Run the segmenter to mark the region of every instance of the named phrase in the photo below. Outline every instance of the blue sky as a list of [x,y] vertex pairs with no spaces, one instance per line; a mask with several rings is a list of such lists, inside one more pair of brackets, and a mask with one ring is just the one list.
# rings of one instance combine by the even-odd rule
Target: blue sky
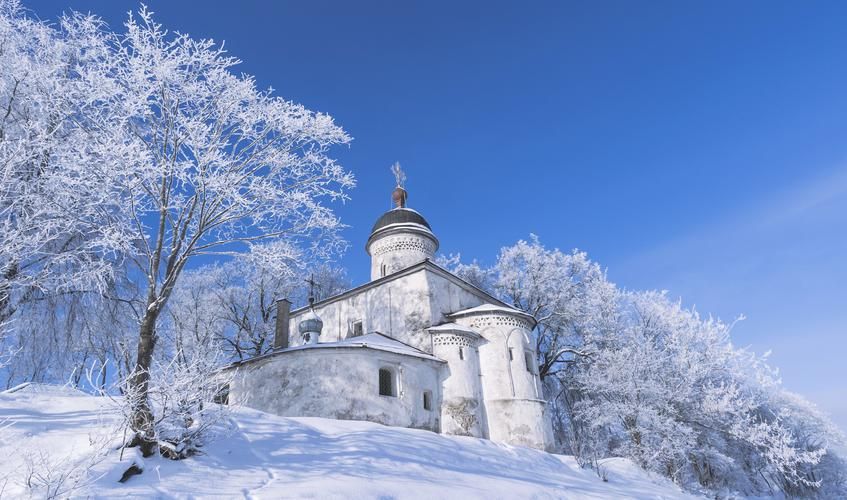
[[[583,249],[608,269],[609,277],[624,288],[663,288],[703,312],[729,319],[743,313],[748,317],[734,331],[735,342],[761,352],[772,350],[771,362],[781,368],[786,387],[810,397],[847,429],[847,211],[847,2],[688,2],[636,1],[495,3],[489,2],[171,2],[149,0],[161,23],[172,29],[225,41],[229,51],[244,61],[241,69],[287,98],[332,115],[356,139],[337,155],[360,180],[351,201],[337,210],[348,225],[351,248],[344,261],[355,283],[367,280],[368,260],[363,248],[371,223],[390,206],[391,164],[399,160],[408,172],[409,205],[425,214],[442,242],[441,251],[491,263],[501,247],[536,232],[548,246]],[[95,12],[117,28],[135,1],[24,1],[40,18],[53,19],[66,8]]]

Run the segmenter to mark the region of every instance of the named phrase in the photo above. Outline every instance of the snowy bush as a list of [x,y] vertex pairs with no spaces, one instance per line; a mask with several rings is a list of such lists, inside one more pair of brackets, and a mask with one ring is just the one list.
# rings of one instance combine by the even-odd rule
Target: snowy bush
[[68,498],[75,492],[84,488],[96,481],[100,477],[93,472],[95,466],[105,460],[108,454],[114,452],[113,447],[115,435],[111,429],[96,435],[89,435],[89,442],[90,449],[80,454],[74,454],[67,456],[58,456],[42,451],[37,452],[23,451],[24,457],[25,469],[22,473],[22,478],[31,498],[46,499]]
[[157,413],[155,429],[160,454],[168,458],[175,459],[185,458],[202,451],[203,447],[211,442],[228,417],[229,407],[215,402],[224,386],[230,381],[219,377],[210,366],[199,360],[184,361],[175,359],[168,364],[156,366],[155,373],[151,378],[150,399]]

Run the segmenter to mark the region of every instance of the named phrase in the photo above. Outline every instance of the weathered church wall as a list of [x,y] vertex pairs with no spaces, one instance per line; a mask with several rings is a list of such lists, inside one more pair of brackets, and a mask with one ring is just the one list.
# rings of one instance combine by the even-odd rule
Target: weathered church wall
[[[231,383],[229,393],[230,403],[242,405],[286,417],[306,416],[352,420],[367,420],[387,425],[425,429],[440,432],[441,381],[439,377],[440,362],[365,348],[328,348],[318,346],[289,350],[240,365]],[[390,368],[394,372],[397,397],[379,395],[379,368]],[[423,391],[431,391],[432,405],[430,411],[424,408]]]
[[389,230],[382,236],[370,243],[368,250],[371,255],[371,280],[375,280],[396,272],[433,257],[437,247],[436,243],[431,236],[416,232],[411,232],[407,230],[393,232]]
[[[343,340],[353,335],[353,323],[361,320],[363,333],[379,332],[431,354],[432,350],[431,340],[424,329],[430,325],[429,297],[425,271],[423,270],[396,278],[376,287],[366,289],[361,292],[315,307],[316,314],[324,321],[324,327],[319,342],[333,342]],[[303,345],[303,341],[296,329],[302,312],[290,318],[290,345],[295,346]]]
[[546,403],[540,400],[518,399],[486,399],[485,403],[488,415],[489,437],[492,441],[530,447],[549,451],[553,445],[552,428],[549,417],[546,412]]
[[442,433],[446,434],[479,437],[484,438],[488,437],[483,399],[480,386],[480,368],[476,340],[468,336],[449,333],[433,334],[434,355],[448,362],[444,372],[442,404],[441,411]]
[[429,319],[430,325],[438,325],[449,321],[446,316],[451,313],[478,306],[485,302],[481,296],[469,291],[430,269],[426,269],[426,279],[430,303],[429,310]]
[[[480,305],[485,302],[480,294],[469,291],[427,267],[418,270],[348,296],[315,306],[315,311],[325,324],[319,342],[336,342],[353,336],[353,323],[362,321],[362,333],[379,332],[432,354],[432,342],[426,328],[446,322],[446,314]],[[289,346],[304,345],[296,327],[305,311],[301,310],[291,316],[289,326]]]
[[546,449],[552,442],[552,430],[551,423],[545,411],[546,403],[542,400],[536,372],[534,346],[531,340],[531,325],[525,320],[516,316],[494,312],[488,312],[457,318],[455,322],[473,329],[481,334],[485,341],[480,343],[478,350],[481,375],[481,388],[489,438],[495,441]]

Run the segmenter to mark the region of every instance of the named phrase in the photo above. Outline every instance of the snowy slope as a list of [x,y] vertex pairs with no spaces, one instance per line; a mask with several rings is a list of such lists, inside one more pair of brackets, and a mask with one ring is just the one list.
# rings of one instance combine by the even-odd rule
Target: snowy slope
[[[117,482],[134,454],[126,452],[122,463],[113,441],[101,446],[115,419],[107,400],[71,391],[30,386],[13,393],[0,393],[0,419],[12,424],[0,432],[0,497],[17,498],[31,493],[24,483],[29,476],[34,485],[43,476],[59,477],[75,463],[92,466],[90,475],[79,474],[88,467],[76,467],[60,488],[61,492],[78,483],[71,496],[102,498],[124,497],[135,498],[427,498],[487,499],[508,498],[688,498],[669,482],[649,476],[624,459],[613,459],[604,463],[608,479],[605,483],[591,470],[580,469],[571,457],[553,455],[525,448],[498,445],[485,440],[442,436],[426,431],[388,427],[371,423],[309,418],[283,418],[244,408],[234,409],[229,426],[205,455],[177,462],[159,458],[145,461],[145,472],[123,484]],[[92,460],[92,451],[101,448],[108,451],[104,458]],[[43,485],[34,496],[44,497]]]

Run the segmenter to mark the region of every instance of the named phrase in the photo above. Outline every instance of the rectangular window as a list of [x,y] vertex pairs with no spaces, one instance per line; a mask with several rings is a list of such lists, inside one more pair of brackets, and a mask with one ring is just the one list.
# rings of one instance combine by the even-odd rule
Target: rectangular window
[[354,321],[352,325],[352,336],[355,336],[354,337],[363,335],[363,324],[361,320],[357,321]]
[[513,361],[514,358],[513,353],[513,348],[508,348],[509,360],[512,361]]
[[431,401],[432,395],[431,391],[424,391],[423,396],[423,406],[425,410],[430,411],[432,410],[432,403]]
[[387,368],[383,368],[379,370],[379,394],[382,396],[396,396],[396,389],[395,385],[394,374],[392,370]]
[[530,351],[525,351],[525,358],[526,368],[528,372],[533,373],[534,373],[532,355]]
[[464,352],[462,347],[459,347],[459,358],[460,360],[464,360]]

